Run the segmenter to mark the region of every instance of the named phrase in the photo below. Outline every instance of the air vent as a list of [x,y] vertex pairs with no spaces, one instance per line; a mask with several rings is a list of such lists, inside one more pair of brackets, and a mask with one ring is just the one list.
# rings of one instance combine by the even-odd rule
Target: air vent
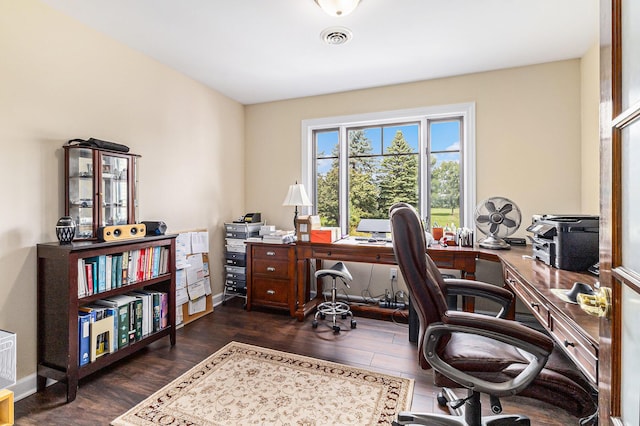
[[352,32],[348,29],[344,27],[330,27],[321,32],[321,36],[322,40],[329,45],[341,45],[346,43],[353,37]]

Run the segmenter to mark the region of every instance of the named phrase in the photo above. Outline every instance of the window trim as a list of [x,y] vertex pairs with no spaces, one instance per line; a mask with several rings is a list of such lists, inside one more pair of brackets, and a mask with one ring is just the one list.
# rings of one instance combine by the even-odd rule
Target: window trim
[[[429,120],[444,119],[453,116],[462,116],[463,120],[461,145],[460,149],[463,167],[462,172],[462,183],[464,190],[462,201],[462,226],[474,229],[474,215],[476,203],[476,171],[475,102],[464,103],[368,113],[328,117],[302,120],[301,125],[301,162],[302,182],[311,192],[312,188],[314,169],[312,154],[314,141],[313,134],[315,130],[323,130],[329,128],[336,128],[343,134],[346,127],[350,127],[393,124],[402,121],[415,121],[420,122],[421,142],[420,162],[425,154]],[[419,178],[423,180],[422,191],[427,192],[426,175]],[[429,194],[420,193],[421,204],[425,203]],[[312,207],[303,207],[303,214],[310,214]],[[420,205],[420,211],[427,211],[425,205]],[[346,156],[341,154],[341,161],[347,161]],[[346,179],[341,179],[342,185],[346,185]],[[342,203],[341,209],[346,209],[346,203]],[[340,188],[340,192],[345,191],[345,188]],[[340,134],[341,139],[347,135]],[[341,215],[348,213],[340,211]]]

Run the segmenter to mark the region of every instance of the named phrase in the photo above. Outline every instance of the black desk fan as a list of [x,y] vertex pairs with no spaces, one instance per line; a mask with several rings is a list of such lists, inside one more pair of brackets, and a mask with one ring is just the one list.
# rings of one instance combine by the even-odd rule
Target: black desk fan
[[475,213],[475,221],[479,231],[487,236],[478,243],[480,247],[491,249],[510,249],[510,245],[503,239],[517,231],[521,223],[521,212],[517,205],[512,201],[507,198],[497,196],[486,199],[477,206]]

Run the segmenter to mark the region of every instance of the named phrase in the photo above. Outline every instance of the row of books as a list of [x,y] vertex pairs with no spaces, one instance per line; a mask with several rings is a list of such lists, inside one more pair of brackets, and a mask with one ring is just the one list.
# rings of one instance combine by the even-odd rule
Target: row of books
[[78,259],[78,297],[80,298],[107,291],[141,281],[151,279],[168,272],[169,247],[156,246],[109,255],[103,255],[86,258]]
[[168,293],[146,290],[138,290],[126,294],[114,295],[107,298],[98,300],[91,304],[80,307],[78,314],[79,348],[79,365],[82,366],[105,354],[114,352],[127,346],[167,327],[169,320]]

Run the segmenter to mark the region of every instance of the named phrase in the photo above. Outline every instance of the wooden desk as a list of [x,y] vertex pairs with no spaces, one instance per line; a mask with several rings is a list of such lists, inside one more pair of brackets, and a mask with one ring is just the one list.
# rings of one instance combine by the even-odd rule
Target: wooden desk
[[[295,315],[298,320],[302,321],[304,317],[314,310],[317,304],[321,302],[321,282],[319,282],[318,294],[315,299],[310,299],[310,288],[308,284],[310,273],[310,260],[315,260],[318,268],[321,260],[357,262],[395,265],[396,261],[394,252],[391,244],[370,244],[358,243],[352,240],[342,240],[335,243],[296,243],[297,273],[297,307]],[[454,246],[446,247],[434,247],[428,249],[429,254],[440,268],[460,270],[462,278],[475,279],[477,253],[472,249]],[[471,302],[465,303],[465,309],[472,310]]]
[[[502,262],[505,285],[516,294],[587,377],[593,385],[597,386],[599,320],[583,312],[577,305],[564,302],[553,293],[552,289],[570,289],[577,280],[594,286],[597,278],[589,274],[567,271],[554,268],[530,258],[531,247],[515,247],[510,250],[493,250],[452,246],[448,247],[433,246],[428,248],[427,252],[440,268],[460,270],[463,278],[475,279],[476,259]],[[311,313],[321,298],[321,283],[315,300],[310,298],[310,261],[315,260],[318,266],[322,260],[391,264],[396,264],[395,256],[391,244],[380,245],[358,244],[352,241],[342,241],[334,243],[299,243],[295,244],[296,258],[296,296],[295,316],[301,322],[307,314]],[[465,302],[464,309],[473,310],[473,302]]]

